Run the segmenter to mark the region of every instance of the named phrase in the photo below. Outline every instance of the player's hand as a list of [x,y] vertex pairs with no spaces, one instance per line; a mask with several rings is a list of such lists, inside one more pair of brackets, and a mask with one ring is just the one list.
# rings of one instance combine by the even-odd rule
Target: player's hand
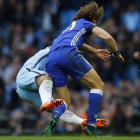
[[94,54],[94,55],[103,60],[108,59],[111,57],[110,52],[108,50],[104,49],[97,49],[95,53]]
[[134,53],[133,56],[135,59],[139,59],[140,57],[140,51],[138,51]]
[[117,56],[115,56],[113,53],[112,55],[113,57],[117,57],[119,60],[119,61],[124,62],[125,62],[125,61],[121,54],[120,54]]

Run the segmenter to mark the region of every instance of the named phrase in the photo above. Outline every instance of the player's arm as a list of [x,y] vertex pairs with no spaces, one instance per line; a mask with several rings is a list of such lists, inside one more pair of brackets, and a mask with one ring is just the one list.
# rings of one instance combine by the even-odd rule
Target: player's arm
[[97,38],[102,39],[103,39],[108,47],[114,52],[113,55],[113,56],[118,58],[121,62],[124,62],[125,61],[121,54],[120,53],[120,52],[117,46],[115,41],[112,36],[107,33],[107,32],[102,29],[98,27],[94,27],[92,30],[92,35]]
[[96,49],[84,43],[83,42],[82,48],[81,46],[80,50],[83,51],[93,54],[92,55],[98,56],[97,57],[104,60],[108,58],[110,58],[110,56],[111,56],[109,51],[105,49]]

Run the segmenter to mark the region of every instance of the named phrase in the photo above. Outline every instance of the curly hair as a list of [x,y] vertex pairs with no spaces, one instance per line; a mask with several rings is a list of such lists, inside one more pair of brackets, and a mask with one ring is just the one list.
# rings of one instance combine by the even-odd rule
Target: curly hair
[[104,10],[102,6],[100,7],[97,6],[99,5],[95,2],[90,2],[90,3],[85,5],[85,6],[80,8],[80,9],[75,15],[72,19],[73,21],[83,18],[91,22],[94,20],[98,23],[102,18],[104,13]]

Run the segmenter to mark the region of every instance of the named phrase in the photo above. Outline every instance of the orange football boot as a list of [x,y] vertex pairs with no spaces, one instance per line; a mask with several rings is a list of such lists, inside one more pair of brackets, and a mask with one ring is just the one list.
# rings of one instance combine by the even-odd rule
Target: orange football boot
[[47,102],[42,105],[41,104],[40,111],[43,112],[44,112],[54,108],[58,107],[62,104],[63,104],[64,101],[61,99],[55,99],[57,100],[53,100],[51,103],[47,103]]
[[[95,126],[98,127],[104,127],[107,123],[107,121],[105,119],[101,118],[97,119],[96,118]],[[81,124],[82,126],[86,126],[87,122],[87,119],[85,119]]]

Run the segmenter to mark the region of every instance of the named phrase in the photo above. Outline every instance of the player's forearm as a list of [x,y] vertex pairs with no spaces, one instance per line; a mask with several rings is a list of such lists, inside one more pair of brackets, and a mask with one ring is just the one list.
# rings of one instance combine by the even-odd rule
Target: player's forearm
[[95,54],[96,53],[96,49],[95,49],[92,47],[84,43],[80,49],[82,51],[89,52],[87,53]]
[[106,44],[113,52],[117,52],[118,50],[117,44],[116,43],[114,39],[110,36],[110,37],[104,40]]

